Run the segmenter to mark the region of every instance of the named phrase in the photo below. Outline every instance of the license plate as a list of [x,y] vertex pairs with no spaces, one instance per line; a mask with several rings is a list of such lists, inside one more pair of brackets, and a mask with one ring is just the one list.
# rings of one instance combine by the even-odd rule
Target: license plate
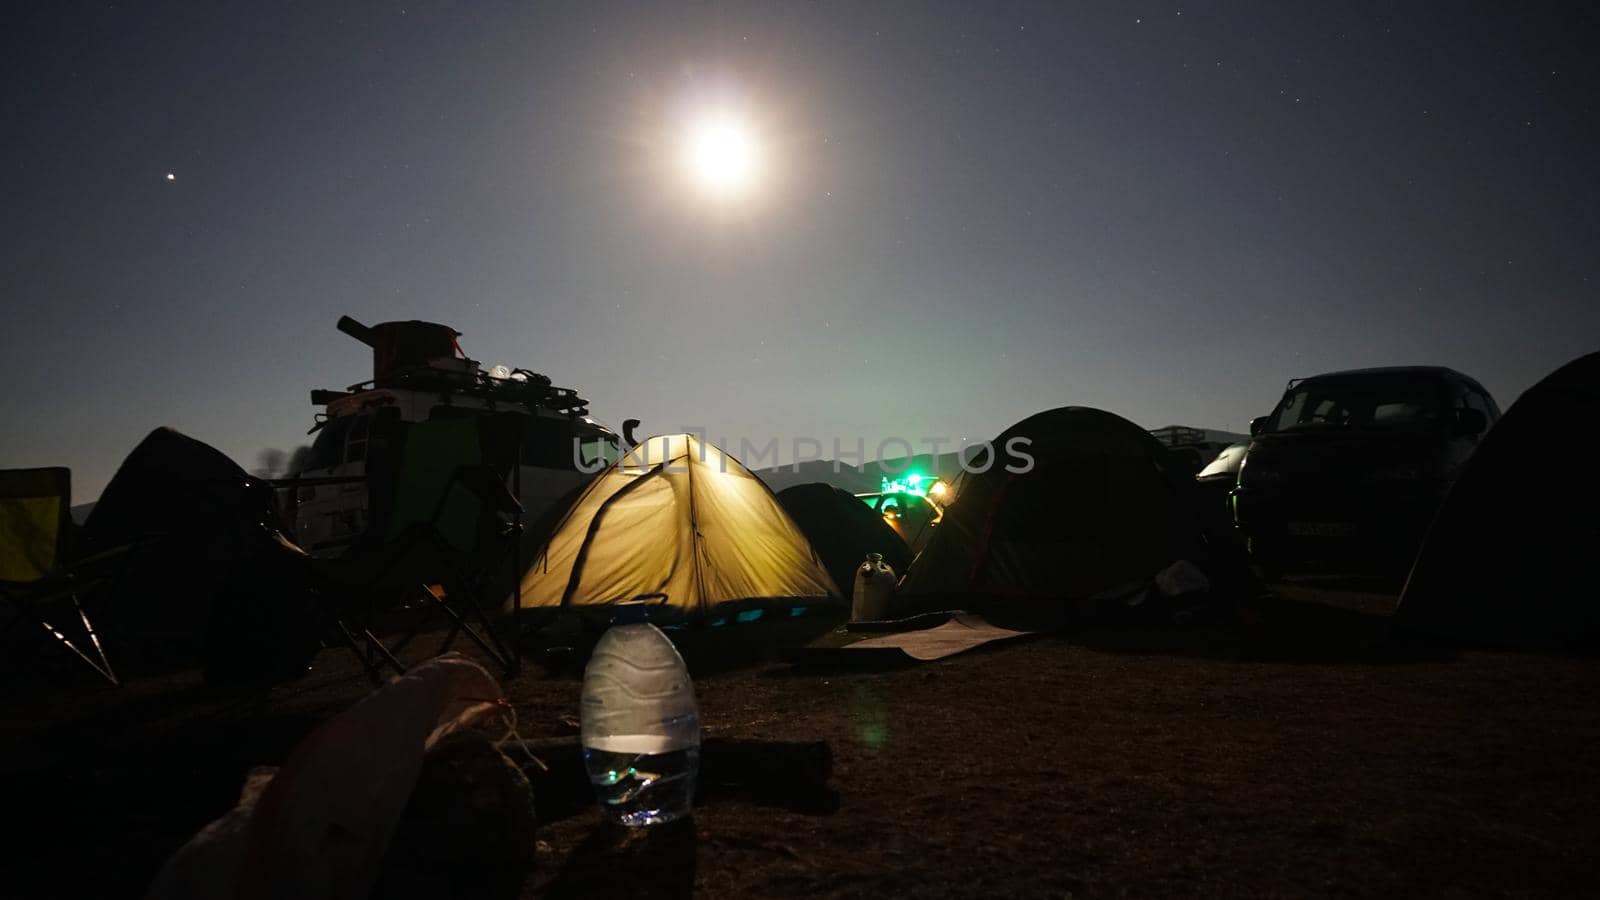
[[1295,536],[1337,537],[1353,537],[1358,532],[1354,523],[1336,522],[1289,522],[1287,528],[1288,534]]

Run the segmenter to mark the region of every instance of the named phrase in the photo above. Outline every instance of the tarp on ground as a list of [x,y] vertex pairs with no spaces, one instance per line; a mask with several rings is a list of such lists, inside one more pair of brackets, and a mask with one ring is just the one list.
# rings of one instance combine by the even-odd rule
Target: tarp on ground
[[1005,628],[989,623],[980,616],[971,614],[960,614],[951,617],[948,621],[936,627],[896,632],[847,644],[842,649],[860,651],[887,649],[897,650],[914,661],[930,661],[945,658],[995,641],[1027,636],[1033,632]]
[[778,500],[807,538],[841,592],[847,594],[853,590],[855,571],[870,553],[880,553],[897,574],[906,572],[912,554],[904,539],[876,512],[852,494],[829,484],[817,482],[788,487],[777,493]]
[[714,620],[747,611],[844,604],[815,551],[766,485],[729,454],[691,434],[653,436],[632,449],[589,484],[540,551],[521,581],[523,608],[605,613],[609,604],[643,594],[664,593],[668,599],[652,617],[657,622]]
[[1408,579],[1394,618],[1398,626],[1472,644],[1508,645],[1592,645],[1600,636],[1600,624],[1595,555],[1600,546],[1600,478],[1596,477],[1595,457],[1600,444],[1600,355],[1597,351],[1568,363],[1524,393],[1486,435],[1439,508]]

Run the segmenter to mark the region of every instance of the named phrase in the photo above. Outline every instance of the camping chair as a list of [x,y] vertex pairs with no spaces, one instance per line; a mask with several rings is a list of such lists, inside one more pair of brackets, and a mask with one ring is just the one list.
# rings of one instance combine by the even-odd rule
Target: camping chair
[[[70,560],[67,549],[70,532],[70,469],[53,467],[29,469],[0,470],[0,593],[14,612],[4,630],[38,628],[50,639],[61,644],[114,686],[119,684],[82,597],[112,574],[111,566],[129,547],[116,547],[79,560]],[[82,632],[74,638],[69,632]]]
[[386,643],[375,634],[376,619],[398,605],[395,600],[410,597],[451,624],[437,652],[444,653],[463,634],[508,674],[516,670],[516,662],[481,603],[516,545],[521,528],[521,505],[507,488],[501,474],[484,463],[478,423],[472,419],[415,422],[407,430],[397,466],[386,472],[381,461],[370,459],[369,485],[374,513],[367,538],[338,559],[312,561],[313,568],[329,583],[340,600],[334,624],[340,638],[356,652],[370,676],[387,666],[403,674],[399,653],[437,617],[431,615],[412,622],[394,643]]

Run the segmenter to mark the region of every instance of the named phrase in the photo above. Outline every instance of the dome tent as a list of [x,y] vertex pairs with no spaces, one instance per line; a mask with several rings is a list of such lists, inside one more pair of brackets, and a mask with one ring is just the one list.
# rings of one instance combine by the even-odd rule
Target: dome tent
[[542,547],[521,582],[523,609],[604,613],[606,605],[643,594],[662,593],[668,597],[651,617],[656,622],[708,622],[712,625],[755,610],[843,605],[837,591],[810,544],[764,483],[728,454],[690,434],[655,436],[634,447],[588,485]]
[[[1013,425],[992,442],[992,450],[979,454],[953,488],[954,498],[927,548],[913,561],[901,587],[901,605],[909,612],[951,607],[982,608],[1005,602],[1022,615],[1056,615],[1106,599],[1138,596],[1161,573],[1180,560],[1202,563],[1229,562],[1205,535],[1195,507],[1193,479],[1148,432],[1114,414],[1087,407],[1063,407],[1039,413]],[[1005,452],[1019,438],[1033,465],[1026,471],[1007,471],[1022,466]],[[1236,566],[1212,566],[1212,580],[1228,585],[1237,575]]]
[[100,496],[78,536],[85,556],[121,546],[133,547],[117,577],[104,587],[107,632],[149,666],[201,661],[208,680],[242,682],[298,676],[318,649],[318,622],[312,590],[297,566],[287,560],[278,536],[278,513],[273,490],[212,446],[167,427],[157,427],[130,451]]
[[849,492],[826,483],[815,482],[790,486],[777,493],[778,500],[804,533],[824,563],[836,586],[843,592],[853,591],[856,570],[869,553],[880,553],[897,574],[905,571],[913,554],[904,539],[875,511]]
[[1464,643],[1509,646],[1591,646],[1600,636],[1600,609],[1594,602],[1593,554],[1600,541],[1594,510],[1600,502],[1600,484],[1593,475],[1593,456],[1600,443],[1600,351],[1571,361],[1522,394],[1485,436],[1439,508],[1406,582],[1393,620],[1397,628]]

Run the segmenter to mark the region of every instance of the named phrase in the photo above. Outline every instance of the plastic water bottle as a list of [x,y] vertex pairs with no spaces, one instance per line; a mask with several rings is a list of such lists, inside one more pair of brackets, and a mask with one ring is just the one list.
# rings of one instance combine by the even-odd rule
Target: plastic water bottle
[[851,615],[851,621],[878,621],[888,617],[896,578],[895,572],[883,559],[882,553],[869,553],[866,559],[857,569],[853,591]]
[[700,740],[697,705],[685,664],[670,640],[646,619],[644,602],[616,603],[617,616],[594,650],[585,670],[581,705],[581,739],[587,773],[605,813],[610,819],[628,826],[654,825],[678,820],[689,813],[698,772]]

